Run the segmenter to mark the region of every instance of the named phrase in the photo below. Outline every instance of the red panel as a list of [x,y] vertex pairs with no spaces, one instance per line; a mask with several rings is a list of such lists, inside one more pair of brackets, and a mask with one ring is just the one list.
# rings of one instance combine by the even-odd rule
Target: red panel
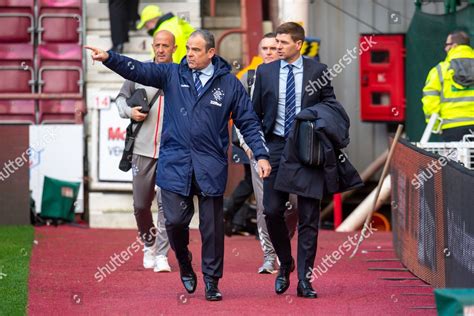
[[[404,121],[405,117],[404,57],[404,42],[403,35],[362,35],[360,38],[360,47],[367,50],[360,55],[360,71],[361,119],[364,121],[374,121],[399,122]],[[371,41],[367,40],[372,37]]]
[[[44,93],[81,93],[79,81],[80,79],[80,72],[82,64],[77,62],[55,61],[47,61],[43,63],[39,69],[40,74],[39,79],[43,81],[43,85],[41,91]],[[75,67],[75,69],[49,69],[49,67],[56,67]]]
[[[23,62],[21,67],[19,62],[10,62],[0,61],[0,78],[9,78],[6,80],[0,80],[0,93],[32,93],[32,85],[29,84],[34,80],[34,75],[32,71],[33,67],[32,62]],[[3,67],[11,67],[17,69],[6,69]]]
[[[0,8],[0,43],[27,43],[31,42],[31,33],[27,31],[30,29],[32,31],[34,21],[33,20],[33,12],[31,9],[15,8]],[[14,16],[4,16],[8,14],[9,15],[16,15]]]
[[84,109],[84,105],[83,100],[39,100],[39,123],[82,123],[82,114]]
[[37,50],[39,62],[46,60],[65,60],[72,61],[70,60],[78,61],[82,61],[82,46],[78,45],[70,44],[43,44],[38,46]]
[[38,79],[43,83],[41,86],[41,92],[46,93],[81,93],[81,86],[79,83],[80,77],[80,73],[83,69],[82,62],[82,47],[78,45],[68,44],[46,44],[38,46],[37,54],[38,64]]
[[82,8],[82,1],[80,0],[39,0],[38,3],[38,8],[40,9],[48,7],[61,8]]
[[[80,38],[80,31],[77,29],[81,27],[81,10],[72,8],[60,9],[51,9],[47,8],[40,11],[38,21],[40,29],[42,29],[41,36],[41,41],[45,43],[78,43]],[[64,16],[65,13],[68,16]]]
[[[23,124],[14,126],[0,126],[0,160],[2,163],[0,187],[0,226],[5,225],[30,225],[29,196],[30,198],[29,187],[29,168],[31,161],[29,158],[27,150],[30,146],[29,137],[29,126]],[[5,167],[9,160],[14,161],[18,156],[25,162],[21,166],[17,164],[18,169],[11,173]],[[2,246],[6,241],[2,238]]]
[[243,38],[243,49],[244,63],[249,64],[252,57],[259,52],[258,46],[260,42],[263,35],[262,30],[262,1],[245,0],[241,0],[241,11],[242,27],[245,31]]
[[34,6],[34,0],[0,0],[0,7],[29,7],[33,12]]
[[34,53],[34,49],[33,45],[29,44],[0,44],[0,60],[33,60]]
[[8,78],[8,80],[0,80],[0,93],[32,93],[32,88],[29,82],[34,80],[33,63],[33,46],[28,44],[0,44],[0,78]]
[[35,124],[35,100],[4,100],[0,99],[0,124],[22,123]]

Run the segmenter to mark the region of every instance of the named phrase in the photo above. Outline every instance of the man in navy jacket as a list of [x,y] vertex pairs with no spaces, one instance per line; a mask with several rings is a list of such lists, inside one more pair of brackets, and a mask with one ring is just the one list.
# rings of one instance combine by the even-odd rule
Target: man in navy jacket
[[202,238],[202,271],[204,276],[206,299],[213,301],[222,299],[218,286],[218,280],[222,277],[224,248],[223,197],[227,180],[227,151],[229,142],[228,121],[230,116],[257,157],[260,177],[267,177],[270,173],[269,155],[258,118],[252,108],[252,104],[244,88],[237,78],[230,73],[231,68],[225,60],[215,54],[215,44],[213,34],[204,30],[198,30],[191,35],[186,45],[187,55],[179,64],[166,64],[142,63],[110,51],[106,52],[94,47],[85,47],[92,51],[92,57],[128,80],[162,89],[165,95],[164,117],[157,177],[157,184],[162,190],[162,198],[166,221],[166,227],[170,242],[179,263],[181,279],[186,290],[190,293],[195,292],[197,281],[191,264],[192,256],[188,249],[189,239],[189,224],[194,213],[192,196],[197,195],[199,201],[200,231]]

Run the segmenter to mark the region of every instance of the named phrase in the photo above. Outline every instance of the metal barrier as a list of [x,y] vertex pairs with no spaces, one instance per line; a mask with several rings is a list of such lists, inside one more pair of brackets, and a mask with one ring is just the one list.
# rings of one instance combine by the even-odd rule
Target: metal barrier
[[420,278],[432,285],[438,287],[474,287],[474,195],[472,191],[474,184],[474,171],[467,169],[458,163],[442,156],[418,148],[404,140],[400,140],[396,147],[391,166],[392,210],[392,220],[394,249],[402,262],[408,269]]

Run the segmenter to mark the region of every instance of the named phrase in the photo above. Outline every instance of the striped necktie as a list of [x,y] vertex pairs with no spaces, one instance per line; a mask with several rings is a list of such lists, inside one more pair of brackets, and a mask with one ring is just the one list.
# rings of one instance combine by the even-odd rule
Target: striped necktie
[[286,138],[288,137],[291,127],[296,115],[295,82],[293,71],[293,65],[289,64],[290,65],[284,66],[288,68],[288,72],[286,86],[285,112],[285,116],[284,137]]
[[203,88],[200,78],[199,78],[202,73],[201,71],[195,71],[194,74],[195,74],[195,78],[194,82],[198,97],[201,93]]

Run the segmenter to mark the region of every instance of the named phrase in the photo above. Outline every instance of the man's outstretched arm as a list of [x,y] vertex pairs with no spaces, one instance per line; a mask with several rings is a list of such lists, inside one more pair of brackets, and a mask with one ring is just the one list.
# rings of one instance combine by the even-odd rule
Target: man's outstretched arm
[[146,62],[144,63],[122,55],[116,53],[112,51],[107,52],[98,48],[90,46],[83,46],[87,49],[91,51],[91,56],[93,60],[102,62],[107,67],[126,79],[148,86],[152,86],[160,89],[164,89],[168,81],[168,75],[172,67],[172,64],[159,64]]

